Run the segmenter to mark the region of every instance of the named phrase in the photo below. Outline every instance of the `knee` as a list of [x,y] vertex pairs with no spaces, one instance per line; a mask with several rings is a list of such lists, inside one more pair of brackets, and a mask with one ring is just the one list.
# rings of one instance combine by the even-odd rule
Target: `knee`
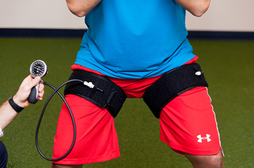
[[220,154],[212,156],[208,159],[208,165],[211,165],[211,167],[216,168],[223,168],[224,166],[223,167],[223,162],[222,155]]
[[196,167],[200,167],[215,168],[224,168],[223,159],[222,160],[222,155],[223,154],[219,153],[216,155],[212,155],[201,157],[201,161],[200,159],[198,166],[193,166]]
[[211,168],[224,168],[223,160],[222,157],[223,157],[221,151],[216,155],[201,155],[203,156],[192,155],[186,154],[186,156],[190,161],[192,164],[194,168],[204,168],[202,167]]
[[3,168],[1,167],[6,167],[8,159],[8,153],[6,148],[4,144],[0,141],[0,167]]

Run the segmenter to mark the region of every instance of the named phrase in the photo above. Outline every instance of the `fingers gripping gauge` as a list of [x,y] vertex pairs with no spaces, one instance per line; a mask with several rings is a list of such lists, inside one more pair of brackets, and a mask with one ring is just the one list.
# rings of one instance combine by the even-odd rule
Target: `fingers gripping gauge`
[[[38,76],[42,78],[43,77],[47,74],[47,66],[45,62],[41,60],[37,60],[33,62],[30,66],[30,73],[34,78]],[[38,90],[39,84],[38,84],[32,88],[31,91],[30,96],[29,94],[28,100],[30,103],[35,104],[38,100]]]

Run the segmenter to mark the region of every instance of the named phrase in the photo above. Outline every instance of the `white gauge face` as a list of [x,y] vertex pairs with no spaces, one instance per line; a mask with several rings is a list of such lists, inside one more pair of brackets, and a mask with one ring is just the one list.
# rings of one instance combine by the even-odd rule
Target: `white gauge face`
[[44,61],[40,60],[37,60],[33,62],[30,67],[30,72],[33,77],[39,76],[42,77],[46,75],[47,71],[47,66]]

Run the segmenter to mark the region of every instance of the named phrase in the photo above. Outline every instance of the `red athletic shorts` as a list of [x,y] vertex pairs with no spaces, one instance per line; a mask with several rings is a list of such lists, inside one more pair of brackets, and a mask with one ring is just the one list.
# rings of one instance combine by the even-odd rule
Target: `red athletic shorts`
[[[211,104],[211,100],[207,92],[207,88],[203,87],[198,87],[183,93],[171,101],[163,108],[159,119],[160,123],[160,139],[171,147],[175,151],[181,153],[187,153],[197,155],[212,155],[217,154],[221,148],[215,115]],[[73,95],[67,95],[66,99],[74,114],[77,130],[77,138],[73,149],[69,155],[61,161],[55,162],[56,164],[71,165],[75,165],[84,164],[107,161],[116,158],[120,156],[118,141],[113,118],[107,110],[97,106],[83,98]],[[72,122],[68,111],[64,103],[58,120],[57,131],[54,141],[53,158],[57,158],[63,156],[69,148],[72,142],[73,132]],[[123,79],[109,78],[124,90],[128,98],[141,98],[147,87],[148,87],[160,77],[155,77],[147,79]],[[72,69],[87,69],[77,65],[73,65]],[[197,58],[195,58],[190,62],[195,62]]]

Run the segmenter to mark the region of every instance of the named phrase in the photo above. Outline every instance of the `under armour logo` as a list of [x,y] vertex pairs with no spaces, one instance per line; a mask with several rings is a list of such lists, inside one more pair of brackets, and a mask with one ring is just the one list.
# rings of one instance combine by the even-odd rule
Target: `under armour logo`
[[201,143],[203,142],[201,141],[206,139],[208,143],[209,142],[211,141],[210,136],[209,134],[206,134],[206,137],[201,137],[201,135],[198,135],[197,138],[198,138],[197,142]]

